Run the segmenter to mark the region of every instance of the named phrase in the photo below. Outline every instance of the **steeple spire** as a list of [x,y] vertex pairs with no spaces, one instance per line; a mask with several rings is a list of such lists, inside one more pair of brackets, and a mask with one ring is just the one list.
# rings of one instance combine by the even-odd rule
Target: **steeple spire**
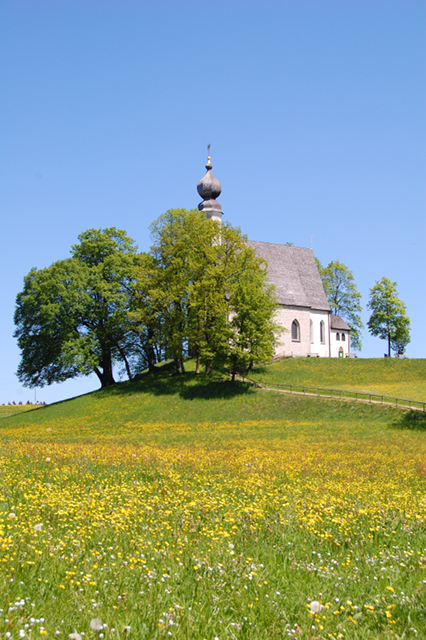
[[196,189],[203,200],[198,206],[198,210],[205,212],[206,217],[220,221],[223,214],[220,203],[216,201],[221,192],[221,184],[213,174],[210,153],[210,143],[207,148],[208,155],[205,167],[207,171],[203,178],[199,182]]

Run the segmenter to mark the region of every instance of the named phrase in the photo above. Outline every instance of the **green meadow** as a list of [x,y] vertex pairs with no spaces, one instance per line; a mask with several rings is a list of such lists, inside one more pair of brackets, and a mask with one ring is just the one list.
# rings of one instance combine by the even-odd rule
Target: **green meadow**
[[372,359],[352,359],[294,358],[280,361],[258,368],[250,374],[250,378],[270,384],[283,384],[299,386],[306,386],[366,393],[411,400],[426,401],[426,359],[398,359],[394,358]]
[[[426,638],[426,416],[421,412],[353,402],[270,392],[239,381],[233,384],[221,376],[173,376],[165,365],[157,373],[60,403],[5,416],[0,413],[0,603],[0,638],[132,638],[136,640],[168,638],[217,640],[287,638],[368,640]],[[253,375],[285,377],[313,386],[325,382],[317,360],[276,362]],[[362,372],[362,361],[329,361],[328,381],[333,389],[338,375],[342,384],[363,386],[374,379],[373,365]],[[386,385],[399,385],[402,370],[421,386],[422,362],[396,362],[376,361],[376,377]]]

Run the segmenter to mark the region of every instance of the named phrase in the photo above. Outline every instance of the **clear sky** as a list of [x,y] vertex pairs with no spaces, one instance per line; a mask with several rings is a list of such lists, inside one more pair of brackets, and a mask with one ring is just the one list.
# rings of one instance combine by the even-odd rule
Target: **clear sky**
[[[225,218],[253,239],[309,247],[312,235],[314,252],[323,264],[338,258],[350,267],[363,298],[363,321],[368,321],[368,291],[383,275],[395,281],[412,323],[412,340],[406,352],[411,357],[426,357],[425,321],[426,317],[425,187],[426,167],[426,3],[419,0],[244,0],[36,0],[2,0],[0,7],[1,118],[0,197],[1,217],[0,402],[34,400],[34,390],[22,389],[15,375],[20,356],[13,334],[13,315],[16,295],[22,288],[23,278],[32,267],[42,268],[67,255],[83,229],[115,226],[126,230],[143,251],[150,247],[149,224],[168,208],[195,208],[200,200],[195,186],[205,172],[206,146],[210,142],[214,175],[222,182],[221,203]],[[94,377],[38,389],[36,397],[49,403],[99,387]],[[365,331],[362,357],[382,357],[387,345]]]

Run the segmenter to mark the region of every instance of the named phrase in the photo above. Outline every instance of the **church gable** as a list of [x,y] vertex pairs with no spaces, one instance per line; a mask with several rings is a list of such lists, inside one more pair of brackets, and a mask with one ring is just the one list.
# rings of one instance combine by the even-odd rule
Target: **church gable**
[[330,309],[312,250],[306,248],[256,241],[249,241],[249,245],[253,248],[257,256],[265,259],[268,264],[268,277],[270,282],[275,285],[279,304],[294,307],[300,307],[324,311],[330,311]]

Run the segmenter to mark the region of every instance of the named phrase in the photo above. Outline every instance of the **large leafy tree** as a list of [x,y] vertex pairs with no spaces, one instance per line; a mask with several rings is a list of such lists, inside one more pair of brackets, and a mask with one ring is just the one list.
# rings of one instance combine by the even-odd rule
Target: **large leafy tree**
[[357,289],[352,271],[344,264],[338,260],[330,262],[325,268],[317,261],[318,266],[325,292],[333,314],[338,315],[344,319],[351,328],[351,345],[354,350],[361,350],[362,346],[361,337],[361,331],[364,327],[361,317],[361,295]]
[[25,278],[23,291],[17,295],[15,315],[16,335],[21,352],[21,360],[16,374],[22,383],[31,387],[44,385],[95,372],[103,387],[114,383],[113,365],[116,360],[122,362],[131,377],[130,359],[132,352],[132,333],[127,320],[136,248],[125,232],[114,228],[101,230],[91,229],[79,235],[79,243],[72,247],[72,256],[66,260],[59,261],[44,269],[32,269]]
[[398,353],[403,353],[407,344],[410,342],[410,320],[406,312],[406,305],[398,298],[397,284],[384,276],[370,290],[370,296],[368,307],[372,312],[369,320],[367,324],[370,332],[374,336],[387,340],[388,354],[386,355],[391,356],[391,347]]
[[151,343],[166,356],[174,358],[177,373],[184,370],[184,358],[189,352],[197,358],[197,371],[201,362],[208,372],[213,366],[231,365],[233,373],[246,370],[251,362],[267,358],[272,355],[278,328],[273,321],[273,315],[276,307],[274,293],[266,281],[265,264],[256,257],[239,230],[210,220],[196,210],[189,211],[181,209],[165,212],[152,226],[153,245],[149,257],[144,260],[136,278],[135,306],[130,315],[133,323],[140,323],[140,331],[151,332]]

